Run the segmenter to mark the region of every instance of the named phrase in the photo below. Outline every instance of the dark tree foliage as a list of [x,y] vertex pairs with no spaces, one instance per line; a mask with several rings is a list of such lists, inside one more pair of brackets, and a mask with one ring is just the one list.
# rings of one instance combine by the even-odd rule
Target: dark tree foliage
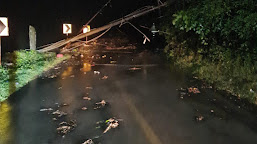
[[186,40],[190,47],[195,49],[200,47],[211,48],[211,45],[218,45],[236,51],[246,52],[257,53],[256,47],[257,33],[257,0],[185,0],[183,1],[178,1],[170,6],[166,21],[164,23],[164,30],[172,34],[167,36],[168,42],[172,39],[180,40],[180,42]]

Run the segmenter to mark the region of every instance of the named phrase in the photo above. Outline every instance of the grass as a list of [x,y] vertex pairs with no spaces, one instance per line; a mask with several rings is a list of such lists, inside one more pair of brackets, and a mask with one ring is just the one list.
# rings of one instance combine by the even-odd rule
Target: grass
[[206,57],[204,59],[202,53],[184,51],[180,49],[179,51],[175,49],[168,50],[166,49],[167,54],[168,53],[169,57],[173,59],[174,64],[178,66],[182,69],[192,74],[199,79],[213,85],[216,89],[220,90],[224,90],[240,98],[247,99],[249,102],[257,104],[257,79],[256,72],[257,66],[254,64],[251,56],[243,56],[239,54],[235,54],[230,51],[224,51],[218,50],[210,54]]
[[68,58],[68,56],[65,56],[61,58],[56,58],[56,57],[55,53],[39,53],[36,51],[27,51],[23,50],[21,51],[16,51],[12,53],[7,54],[5,58],[6,63],[7,61],[13,65],[11,66],[7,66],[4,62],[4,66],[0,66],[0,102],[4,101],[5,100],[11,95],[18,90],[36,78],[42,73],[52,68],[59,63]]

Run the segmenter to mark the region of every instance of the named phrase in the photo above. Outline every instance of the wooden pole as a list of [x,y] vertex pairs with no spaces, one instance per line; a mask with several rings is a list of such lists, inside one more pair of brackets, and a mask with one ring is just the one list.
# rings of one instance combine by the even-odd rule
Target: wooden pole
[[69,43],[74,42],[78,40],[86,37],[100,32],[108,29],[114,26],[121,25],[132,19],[139,17],[157,9],[158,9],[167,5],[167,3],[164,3],[160,5],[155,7],[151,6],[152,7],[148,7],[142,10],[136,11],[135,12],[128,15],[120,19],[114,21],[106,25],[99,28],[94,29],[87,33],[83,33],[76,36],[72,38],[70,38],[64,41],[60,41],[53,44],[37,51],[42,52],[47,52],[56,49],[65,45]]

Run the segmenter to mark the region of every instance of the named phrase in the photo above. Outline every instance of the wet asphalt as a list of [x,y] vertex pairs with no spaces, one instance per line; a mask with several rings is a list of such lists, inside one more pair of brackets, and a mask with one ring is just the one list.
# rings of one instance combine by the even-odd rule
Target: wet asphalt
[[[77,52],[74,54],[84,54],[75,56],[52,69],[30,83],[11,96],[11,98],[1,104],[0,109],[0,144],[80,144],[91,138],[97,144],[243,144],[252,144],[257,143],[257,119],[256,114],[252,111],[246,110],[243,105],[236,103],[237,99],[221,97],[222,94],[210,88],[206,89],[200,88],[203,84],[196,80],[188,80],[187,75],[183,72],[174,66],[169,65],[167,61],[158,54],[145,50],[121,50],[117,51],[96,49],[81,53]],[[120,119],[119,127],[111,130],[104,134],[105,124],[97,124],[97,122],[106,120],[113,117]],[[61,122],[68,122],[72,120],[76,122],[76,127],[66,134],[59,134],[56,130]],[[200,94],[181,95],[181,91],[179,89],[188,87],[194,85],[199,87]],[[57,109],[68,114],[59,118],[51,113]],[[95,103],[99,102],[104,99],[108,104],[102,108],[96,109]],[[51,108],[54,110],[42,112],[39,110]],[[196,119],[200,116],[204,117],[201,121]],[[84,100],[83,97],[88,97],[92,100]],[[81,110],[84,106],[88,110]]]

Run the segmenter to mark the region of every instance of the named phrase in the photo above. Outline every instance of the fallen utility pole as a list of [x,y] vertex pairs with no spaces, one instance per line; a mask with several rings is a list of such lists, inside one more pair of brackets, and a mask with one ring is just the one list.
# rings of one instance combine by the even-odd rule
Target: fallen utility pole
[[128,21],[135,18],[139,17],[148,13],[155,10],[168,5],[166,4],[168,3],[164,3],[158,6],[148,6],[140,9],[124,17],[114,21],[106,25],[99,28],[92,29],[90,32],[86,33],[82,33],[72,38],[70,38],[66,40],[59,41],[53,44],[37,51],[42,52],[47,52],[53,50],[54,50],[63,46],[69,43],[76,42],[76,41],[84,38],[89,36],[100,32],[108,29],[114,26],[121,25],[122,25]]

